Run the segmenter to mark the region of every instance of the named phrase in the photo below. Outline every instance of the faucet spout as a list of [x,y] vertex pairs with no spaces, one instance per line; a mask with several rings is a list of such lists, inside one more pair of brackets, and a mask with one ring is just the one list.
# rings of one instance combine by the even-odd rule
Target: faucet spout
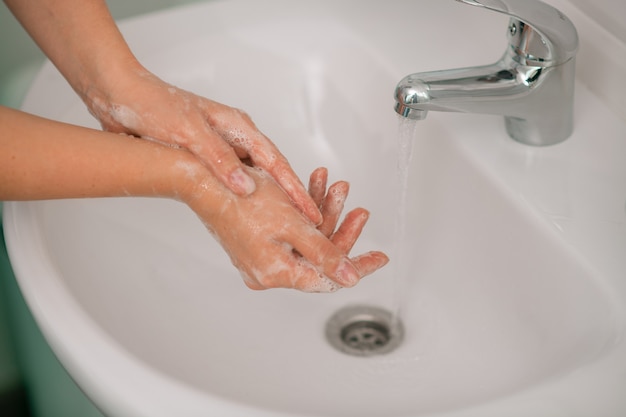
[[[569,41],[551,42],[539,39],[531,24],[519,19],[517,15],[511,19],[509,27],[510,46],[499,61],[491,65],[411,74],[403,78],[397,85],[395,91],[395,112],[404,117],[417,120],[425,119],[429,111],[459,112],[489,114],[504,116],[507,132],[514,139],[527,145],[538,146],[556,144],[568,138],[573,131],[573,107],[575,64],[575,53],[578,41],[575,29],[569,20],[554,8],[536,0],[497,0],[498,4],[509,3],[509,9],[526,10],[530,4],[543,10],[542,17],[552,15],[568,28]],[[557,44],[567,44],[567,50],[539,50],[534,45],[553,47]],[[466,4],[487,4],[485,0],[478,2],[463,0]],[[523,7],[512,7],[522,3]]]
[[399,82],[396,88],[396,112],[401,115],[413,119],[423,119],[429,110],[449,112],[466,112],[507,115],[513,111],[502,109],[503,102],[512,102],[529,91],[528,87],[536,80],[536,74],[530,74],[530,79],[522,80],[527,75],[517,74],[515,68],[507,68],[501,61],[493,65],[419,73],[408,75]]

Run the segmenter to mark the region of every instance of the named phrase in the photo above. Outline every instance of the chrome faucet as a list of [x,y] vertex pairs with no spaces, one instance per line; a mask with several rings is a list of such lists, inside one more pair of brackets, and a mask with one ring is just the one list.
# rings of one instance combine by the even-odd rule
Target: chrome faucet
[[465,4],[478,6],[511,16],[508,29],[509,46],[500,60],[493,65],[412,74],[402,79],[395,89],[396,112],[406,118],[421,120],[425,118],[428,111],[446,111],[504,115],[507,132],[513,139],[528,145],[539,146],[555,144],[565,140],[571,135],[573,128],[573,110],[575,58],[578,47],[578,37],[575,27],[569,19],[556,9],[538,0],[456,0]]

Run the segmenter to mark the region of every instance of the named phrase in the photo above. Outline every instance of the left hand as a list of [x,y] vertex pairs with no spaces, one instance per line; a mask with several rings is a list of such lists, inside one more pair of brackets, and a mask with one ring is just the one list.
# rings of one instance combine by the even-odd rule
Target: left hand
[[243,165],[241,159],[250,159],[253,165],[269,173],[287,194],[295,206],[316,225],[322,221],[321,214],[288,162],[269,138],[259,131],[248,115],[242,111],[199,96],[166,83],[141,67],[126,72],[115,88],[110,87],[104,95],[94,90],[81,95],[93,115],[98,118],[104,130],[137,136],[188,149],[228,188],[238,195],[250,195],[258,186]]

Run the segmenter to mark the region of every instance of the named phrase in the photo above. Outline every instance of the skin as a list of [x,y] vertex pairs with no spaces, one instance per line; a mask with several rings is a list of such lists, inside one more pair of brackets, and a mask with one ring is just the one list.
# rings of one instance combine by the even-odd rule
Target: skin
[[283,189],[297,208],[316,224],[322,222],[322,215],[285,158],[271,141],[258,130],[248,115],[241,111],[177,88],[156,77],[139,63],[123,38],[111,16],[104,0],[5,0],[5,3],[82,99],[90,111],[100,122],[104,130],[157,140],[186,149],[211,171],[216,178],[237,195],[249,195],[255,191],[257,184],[241,160],[251,160],[253,165],[266,171]]
[[370,252],[350,258],[349,253],[367,220],[369,214],[363,209],[356,209],[347,214],[342,224],[336,228],[349,188],[346,182],[335,183],[326,191],[327,171],[319,168],[311,176],[309,197],[315,206],[325,216],[318,226],[300,211],[268,172],[258,167],[243,166],[246,174],[255,181],[256,191],[250,195],[240,195],[228,189],[217,176],[186,149],[167,146],[157,142],[70,125],[42,118],[4,107],[0,108],[0,200],[22,200],[127,196],[155,196],[176,199],[185,203],[195,212],[220,243],[242,275],[247,286],[253,289],[292,288],[310,292],[328,292],[355,285],[363,277],[385,265],[389,259],[381,252]]

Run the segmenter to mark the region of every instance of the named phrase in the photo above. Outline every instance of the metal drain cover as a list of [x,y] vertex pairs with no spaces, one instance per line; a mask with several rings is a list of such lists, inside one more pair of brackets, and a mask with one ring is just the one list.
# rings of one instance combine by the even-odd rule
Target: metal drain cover
[[356,356],[369,356],[383,354],[391,352],[401,344],[404,332],[402,324],[397,319],[393,321],[393,316],[389,311],[375,306],[356,305],[344,308],[336,312],[328,321],[326,327],[326,337],[330,344],[341,352]]

